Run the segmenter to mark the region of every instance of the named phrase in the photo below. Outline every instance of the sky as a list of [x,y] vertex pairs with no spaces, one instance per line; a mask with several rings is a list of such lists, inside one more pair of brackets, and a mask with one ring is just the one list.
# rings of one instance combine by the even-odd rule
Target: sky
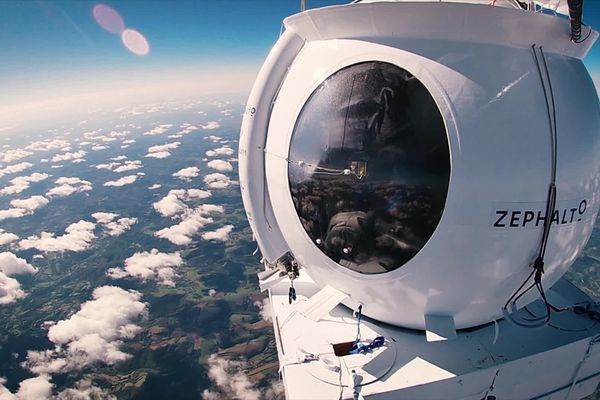
[[[190,96],[199,93],[248,91],[256,74],[268,52],[279,36],[283,18],[299,11],[299,0],[229,0],[207,1],[181,0],[177,1],[133,0],[128,1],[42,0],[21,1],[5,0],[0,3],[0,111],[0,136],[4,125],[19,115],[43,115],[112,102],[129,103],[142,97],[161,100],[173,95]],[[144,36],[149,45],[148,53],[140,56],[127,49],[119,35],[108,31],[94,18],[94,6],[106,5],[117,11],[122,18],[123,27],[138,32]],[[591,26],[600,26],[600,2],[588,0],[584,7],[584,21]],[[600,49],[594,48],[585,61],[595,81],[600,82]],[[308,7],[347,3],[342,0],[308,0]]]

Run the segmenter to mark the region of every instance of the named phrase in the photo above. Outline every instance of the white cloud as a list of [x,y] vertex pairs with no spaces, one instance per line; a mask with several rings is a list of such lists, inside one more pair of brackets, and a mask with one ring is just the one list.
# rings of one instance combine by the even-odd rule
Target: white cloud
[[160,184],[154,184],[147,188],[150,190],[153,190],[161,188],[163,186]]
[[221,206],[209,204],[204,204],[192,209],[186,209],[183,213],[179,223],[155,232],[154,236],[166,239],[177,245],[183,245],[188,244],[192,241],[192,237],[203,227],[213,222],[213,219],[206,216],[211,214],[224,212],[224,208]]
[[204,199],[209,197],[213,194],[210,191],[197,189],[188,189],[185,197],[188,199]]
[[184,202],[192,200],[203,199],[210,197],[212,195],[210,191],[197,189],[173,189],[175,190],[170,190],[168,194],[157,202],[153,203],[153,208],[163,216],[168,217],[172,217],[178,214],[189,210],[189,208]]
[[213,355],[209,356],[208,363],[209,368],[208,373],[209,378],[214,382],[219,393],[208,390],[204,390],[202,394],[203,400],[215,400],[225,398],[231,398],[249,400],[258,400],[262,397],[260,391],[254,387],[246,375],[243,370],[245,364],[238,361],[233,361]]
[[119,214],[113,213],[101,212],[97,212],[92,214],[92,217],[97,220],[98,223],[103,224],[107,224],[114,220],[118,215]]
[[6,175],[21,172],[32,167],[34,165],[28,162],[21,162],[21,163],[10,165],[4,168],[0,168],[0,178]]
[[173,142],[162,145],[158,145],[152,146],[147,149],[147,153],[145,157],[151,157],[160,159],[168,157],[171,155],[170,150],[178,148],[181,142]]
[[83,220],[81,220],[70,225],[65,229],[65,234],[61,236],[55,237],[54,233],[42,232],[39,236],[35,235],[19,241],[18,245],[20,249],[30,249],[34,248],[44,252],[55,252],[74,251],[76,252],[85,250],[90,247],[92,241],[95,237],[93,231],[96,224]]
[[40,208],[48,204],[48,200],[42,196],[34,196],[24,199],[16,199],[11,201],[10,203],[13,208],[2,210],[0,210],[0,221],[5,219],[14,218],[18,218],[22,217],[26,215],[32,215],[36,209]]
[[18,391],[16,394],[16,398],[20,400],[46,400],[50,399],[52,391],[53,386],[48,376],[43,375],[32,378],[26,379],[20,382]]
[[46,194],[46,195],[50,197],[54,196],[61,197],[65,197],[77,192],[83,192],[92,190],[91,182],[81,179],[77,177],[59,177],[55,182],[57,186],[50,189]]
[[191,178],[197,177],[199,175],[199,171],[200,171],[198,167],[188,167],[180,170],[172,174],[173,176],[185,181],[191,181]]
[[214,231],[207,232],[202,235],[202,239],[207,240],[221,241],[225,242],[229,239],[229,235],[233,229],[234,225],[226,225]]
[[103,225],[105,232],[106,233],[111,236],[119,236],[129,229],[138,222],[138,218],[128,218],[126,217],[115,220],[118,215],[119,214],[102,212],[98,212],[91,215],[96,219],[99,224]]
[[60,139],[46,139],[48,140],[38,141],[33,142],[24,148],[27,150],[36,151],[46,151],[59,149],[63,149],[66,147],[70,146],[70,143],[64,140]]
[[39,182],[48,178],[50,175],[43,173],[39,173],[35,172],[28,176],[24,176],[13,178],[7,186],[0,190],[0,195],[5,195],[16,194],[20,193],[28,188],[32,182]]
[[227,161],[221,160],[212,160],[207,163],[209,167],[222,172],[228,172],[233,170],[233,167],[231,163]]
[[92,380],[88,378],[84,378],[77,382],[74,388],[68,388],[58,393],[55,400],[117,400],[116,396],[112,395],[109,391],[93,385]]
[[14,150],[9,150],[2,152],[0,152],[0,162],[5,163],[10,163],[14,161],[18,160],[33,154],[32,152],[21,149],[12,149]]
[[22,217],[29,214],[26,209],[16,208],[12,208],[8,209],[0,210],[0,221],[7,219],[21,218]]
[[224,155],[228,156],[233,155],[234,151],[233,149],[227,146],[222,146],[222,147],[212,150],[207,151],[206,154],[207,156],[212,157],[220,155]]
[[75,370],[79,370],[95,363],[100,362],[111,365],[129,359],[130,355],[120,350],[123,340],[132,338],[142,329],[132,322],[141,317],[147,316],[147,305],[141,302],[141,293],[134,291],[129,291],[113,286],[102,286],[93,291],[91,300],[82,304],[79,311],[66,320],[62,320],[51,326],[48,331],[48,339],[55,344],[54,349],[43,351],[28,351],[27,359],[22,365],[37,374],[64,373]]
[[18,240],[18,236],[12,233],[4,231],[3,229],[0,229],[0,245],[4,245],[15,241]]
[[17,257],[14,253],[10,252],[0,252],[0,271],[8,276],[20,275],[25,274],[32,274],[37,272],[37,269],[31,265],[24,259]]
[[183,264],[183,260],[178,252],[172,253],[161,253],[157,249],[153,249],[149,252],[139,252],[126,259],[124,268],[110,268],[107,272],[107,276],[116,279],[123,278],[129,276],[137,278],[145,282],[148,280],[155,280],[164,285],[171,286],[175,286],[175,279],[177,275],[174,268]]
[[91,147],[91,150],[96,151],[104,150],[108,148],[108,146],[102,145],[95,145]]
[[114,181],[109,181],[104,183],[103,186],[107,186],[107,187],[111,186],[116,187],[120,187],[126,185],[132,184],[133,183],[137,180],[138,176],[136,175],[128,175],[130,176],[125,176]]
[[210,130],[219,128],[220,126],[219,122],[215,121],[210,121],[205,125],[201,125],[202,128],[206,130]]
[[136,143],[136,140],[134,139],[130,139],[126,140],[123,140],[122,143],[125,144],[131,144]]
[[201,228],[208,224],[213,222],[213,219],[205,217],[197,209],[189,212],[183,217],[181,222],[175,225],[157,231],[154,235],[157,237],[167,239],[172,243],[178,245],[182,245],[189,244],[192,240],[192,236],[196,234]]
[[210,136],[205,137],[205,139],[208,139],[214,142],[215,143],[219,142],[222,138],[218,136],[214,135],[210,135]]
[[17,199],[10,201],[10,205],[14,207],[24,209],[31,212],[48,204],[49,200],[42,196],[37,195],[28,198],[22,199]]
[[11,303],[26,296],[26,293],[22,290],[19,282],[15,279],[11,277],[15,275],[30,274],[37,272],[37,269],[31,265],[24,259],[18,257],[14,254],[10,252],[2,252],[0,255],[0,305]]
[[144,133],[143,134],[143,135],[150,136],[160,135],[166,132],[169,128],[173,127],[173,125],[171,124],[163,124],[156,127],[151,130]]
[[178,195],[178,192],[171,190],[167,195],[157,202],[153,203],[153,208],[163,216],[168,217],[172,216],[181,212],[187,209],[187,205],[181,201]]
[[121,165],[121,163],[115,162],[109,162],[111,163],[107,163],[99,164],[95,165],[95,168],[100,169],[112,170],[115,167]]
[[122,165],[114,169],[114,172],[124,172],[132,170],[136,170],[142,168],[143,166],[140,160],[130,160],[132,161],[127,161]]
[[0,305],[3,305],[15,302],[19,299],[23,298],[27,295],[21,288],[20,283],[16,279],[8,277],[8,276],[1,272],[0,273]]
[[[110,158],[111,161],[122,161],[127,159],[127,156],[123,155],[121,155],[114,157]],[[122,142],[125,143],[125,141]]]
[[253,304],[259,309],[259,313],[262,319],[269,322],[272,322],[272,311],[271,304],[268,296],[261,301],[257,301]]
[[82,160],[83,158],[87,153],[87,152],[83,150],[80,150],[76,152],[67,152],[63,154],[58,154],[54,156],[51,160],[53,162],[67,161]]
[[226,175],[219,173],[212,173],[214,174],[209,174],[204,177],[204,181],[209,188],[216,189],[222,189],[227,187],[233,182]]

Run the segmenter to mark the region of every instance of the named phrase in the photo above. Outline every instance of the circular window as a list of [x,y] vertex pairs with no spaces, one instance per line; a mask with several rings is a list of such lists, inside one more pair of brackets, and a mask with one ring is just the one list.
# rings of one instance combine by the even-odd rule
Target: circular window
[[389,63],[372,61],[356,64],[345,68],[328,77],[310,96],[299,115],[291,138],[288,173],[291,193],[296,211],[305,230],[316,246],[332,260],[348,269],[367,274],[383,273],[400,267],[416,255],[432,235],[441,217],[447,194],[450,172],[449,149],[443,119],[432,97],[423,84],[407,71]]

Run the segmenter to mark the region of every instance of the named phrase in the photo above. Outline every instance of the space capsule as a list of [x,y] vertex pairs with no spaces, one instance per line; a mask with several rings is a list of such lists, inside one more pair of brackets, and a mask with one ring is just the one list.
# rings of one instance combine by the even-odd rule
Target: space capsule
[[317,288],[332,291],[318,298],[324,304],[337,293],[343,304],[378,323],[426,331],[440,322],[456,330],[477,327],[497,321],[541,298],[551,307],[544,293],[559,281],[588,242],[600,207],[600,111],[596,89],[582,61],[599,34],[530,2],[498,1],[450,2],[386,2],[370,1],[306,11],[284,20],[285,29],[260,70],[247,104],[241,131],[239,152],[240,184],[247,216],[268,270],[282,267],[292,280],[305,272]]

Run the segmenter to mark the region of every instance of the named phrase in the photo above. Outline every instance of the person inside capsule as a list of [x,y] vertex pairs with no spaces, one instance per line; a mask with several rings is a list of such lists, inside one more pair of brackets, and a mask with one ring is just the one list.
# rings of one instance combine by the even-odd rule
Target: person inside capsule
[[393,64],[377,61],[370,61],[349,66],[328,77],[310,96],[299,115],[292,135],[288,171],[291,195],[300,221],[311,240],[327,256],[340,265],[360,273],[382,273],[401,267],[418,253],[431,236],[441,217],[446,199],[450,173],[449,151],[445,126],[437,105],[424,85],[407,71]]

